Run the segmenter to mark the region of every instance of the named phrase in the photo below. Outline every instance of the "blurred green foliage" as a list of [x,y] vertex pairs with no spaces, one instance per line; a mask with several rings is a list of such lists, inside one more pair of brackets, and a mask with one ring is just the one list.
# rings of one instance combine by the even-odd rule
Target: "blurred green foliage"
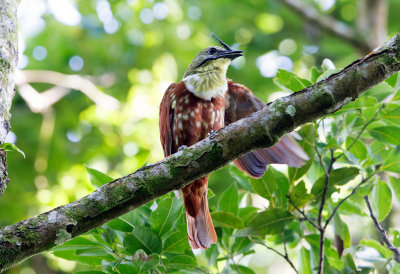
[[[119,109],[113,110],[95,104],[83,93],[73,90],[49,108],[39,113],[33,112],[17,92],[12,107],[12,131],[16,137],[16,144],[26,155],[26,160],[18,153],[8,152],[9,186],[0,201],[0,226],[5,226],[77,199],[89,193],[111,177],[116,178],[133,172],[142,165],[162,159],[158,128],[158,106],[164,91],[170,83],[179,81],[196,53],[207,46],[217,44],[209,37],[212,31],[227,43],[246,51],[245,57],[240,58],[229,68],[228,77],[249,87],[264,101],[299,90],[332,73],[336,69],[330,60],[321,68],[322,60],[329,57],[339,69],[361,56],[358,50],[345,42],[313,27],[277,1],[216,1],[89,0],[22,0],[20,7],[20,68],[28,70],[48,70],[88,77],[103,92],[118,99],[121,103]],[[331,225],[333,229],[326,242],[326,273],[354,273],[384,267],[396,274],[400,267],[388,259],[391,255],[387,248],[371,238],[372,231],[363,227],[369,222],[361,196],[370,193],[380,221],[391,215],[391,201],[400,200],[398,173],[400,169],[398,137],[400,116],[398,83],[396,75],[331,116],[300,128],[301,143],[311,160],[301,169],[271,167],[262,180],[251,180],[230,165],[210,175],[209,204],[220,241],[206,251],[193,253],[188,245],[182,203],[169,194],[67,243],[46,254],[49,268],[59,272],[87,271],[95,269],[109,273],[135,273],[150,271],[189,273],[210,272],[273,273],[286,262],[264,246],[273,247],[282,252],[284,242],[300,273],[311,273],[318,261],[318,231],[307,222],[303,222],[288,201],[287,195],[300,208],[306,207],[310,218],[316,218],[324,175],[321,163],[329,163],[329,150],[334,150],[336,156],[344,153],[334,167],[327,206],[322,215],[327,218],[340,199],[346,196],[359,181],[380,169],[389,179],[374,178],[359,188],[359,192],[341,206]],[[328,9],[320,11],[354,27],[357,16],[357,0],[337,0]],[[397,18],[400,2],[393,0],[389,2],[388,32],[391,36],[400,29],[400,22]],[[10,273],[33,270],[30,260],[12,269]],[[344,255],[339,259],[334,233],[344,241]],[[45,83],[31,84],[39,92],[52,87]],[[317,7],[322,1],[307,1]],[[385,100],[386,105],[374,118]],[[227,197],[234,198],[235,203],[228,202]],[[284,266],[281,274],[291,268]],[[397,238],[400,232],[393,230]]]

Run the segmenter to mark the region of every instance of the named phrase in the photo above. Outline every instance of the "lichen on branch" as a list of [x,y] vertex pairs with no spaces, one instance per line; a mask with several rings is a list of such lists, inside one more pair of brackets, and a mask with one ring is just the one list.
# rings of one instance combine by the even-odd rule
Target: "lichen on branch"
[[8,268],[23,259],[43,251],[88,231],[173,190],[181,188],[190,182],[224,166],[234,159],[254,149],[273,145],[281,136],[299,126],[340,109],[345,104],[359,97],[362,93],[400,70],[400,34],[398,34],[367,56],[353,63],[344,69],[313,85],[289,96],[278,99],[261,110],[218,131],[189,148],[184,149],[157,163],[146,166],[129,175],[110,182],[86,197],[24,221],[4,228],[0,230],[0,271]]

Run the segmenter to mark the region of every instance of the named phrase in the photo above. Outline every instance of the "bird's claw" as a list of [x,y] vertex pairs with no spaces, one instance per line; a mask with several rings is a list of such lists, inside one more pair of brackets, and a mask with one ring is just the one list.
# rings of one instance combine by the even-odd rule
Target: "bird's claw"
[[212,130],[208,133],[207,137],[209,137],[215,133],[216,131],[217,130]]
[[180,151],[187,148],[187,146],[185,145],[183,145],[179,147],[178,150],[179,151]]

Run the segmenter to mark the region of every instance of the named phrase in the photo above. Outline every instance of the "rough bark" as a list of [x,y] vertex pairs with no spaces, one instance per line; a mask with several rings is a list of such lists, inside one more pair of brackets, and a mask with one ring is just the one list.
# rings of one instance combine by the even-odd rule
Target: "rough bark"
[[[5,138],[10,129],[10,109],[12,100],[15,93],[14,88],[14,73],[17,63],[17,10],[18,2],[15,0],[0,0],[0,144],[4,143]],[[6,152],[2,149],[0,149],[0,198],[7,187],[9,181],[6,166]]]
[[373,86],[400,70],[400,34],[398,34],[375,51],[362,59],[356,61],[341,71],[307,88],[286,97],[281,98],[269,104],[263,109],[214,133],[208,138],[167,158],[160,162],[144,167],[129,175],[110,182],[91,194],[76,201],[16,224],[8,226],[0,230],[0,271],[8,268],[23,259],[50,248],[99,226],[172,190],[181,188],[190,182],[227,164],[234,159],[243,154],[256,148],[271,146],[284,134],[305,123],[334,112]]

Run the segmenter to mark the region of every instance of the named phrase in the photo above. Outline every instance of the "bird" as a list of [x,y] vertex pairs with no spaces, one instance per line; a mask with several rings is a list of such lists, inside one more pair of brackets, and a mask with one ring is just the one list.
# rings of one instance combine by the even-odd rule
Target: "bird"
[[[207,137],[211,133],[218,130],[263,108],[266,104],[259,99],[245,86],[228,79],[226,75],[231,61],[243,55],[244,51],[233,49],[212,33],[212,35],[222,46],[210,46],[200,51],[195,57],[187,69],[179,83],[172,83],[166,90],[160,103],[159,120],[160,138],[165,157],[172,155],[181,149],[190,146]],[[210,215],[207,198],[208,180],[208,174],[192,182],[181,189],[186,215],[188,239],[192,249],[206,249],[217,242],[217,235]],[[308,160],[308,156],[294,139],[289,135],[284,135],[278,143],[271,147],[254,150],[233,161],[237,168],[254,178],[261,178],[267,169],[268,164],[278,163],[300,168]]]

